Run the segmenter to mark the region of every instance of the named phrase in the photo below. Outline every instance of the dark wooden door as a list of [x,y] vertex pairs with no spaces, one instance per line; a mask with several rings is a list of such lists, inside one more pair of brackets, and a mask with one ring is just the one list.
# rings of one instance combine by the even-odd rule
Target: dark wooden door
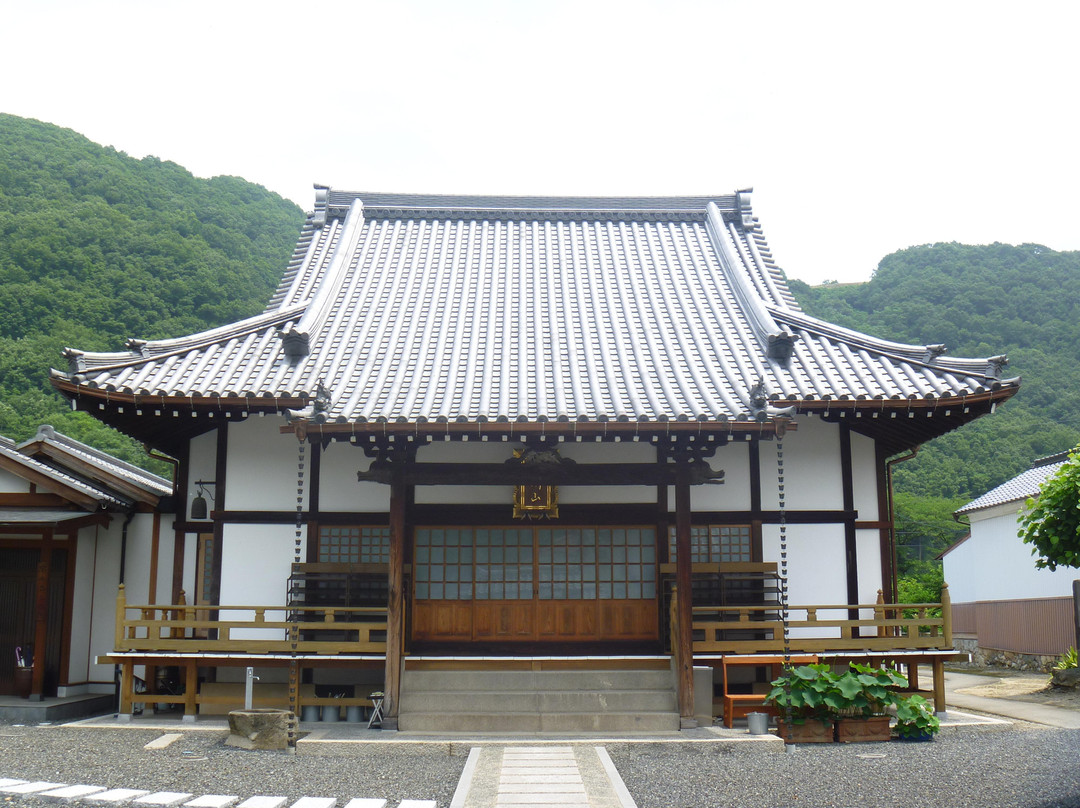
[[65,602],[66,551],[54,549],[51,554],[48,606],[47,645],[46,649],[34,649],[37,569],[40,553],[37,549],[3,548],[0,552],[0,695],[14,694],[15,648],[21,647],[28,662],[32,653],[36,663],[45,665],[45,695],[55,695],[60,676],[62,632]]

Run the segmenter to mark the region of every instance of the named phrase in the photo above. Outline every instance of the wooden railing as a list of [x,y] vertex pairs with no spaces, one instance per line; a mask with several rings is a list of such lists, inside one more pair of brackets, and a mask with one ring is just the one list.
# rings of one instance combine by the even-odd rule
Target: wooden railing
[[[942,603],[888,604],[879,601],[871,604],[811,605],[792,605],[788,607],[789,651],[802,653],[817,653],[833,651],[859,651],[882,652],[905,650],[943,650],[952,648],[951,603],[946,585],[942,591]],[[746,606],[712,607],[699,606],[693,609],[694,653],[780,653],[784,651],[783,623],[777,606]],[[850,617],[856,611],[860,617]]]
[[[386,608],[366,607],[240,606],[222,605],[193,607],[185,603],[162,605],[133,605],[127,603],[123,584],[117,596],[114,652],[266,653],[337,654],[384,654],[386,649],[387,612]],[[299,615],[301,619],[286,619],[291,615]],[[317,639],[319,634],[328,635],[325,639]]]

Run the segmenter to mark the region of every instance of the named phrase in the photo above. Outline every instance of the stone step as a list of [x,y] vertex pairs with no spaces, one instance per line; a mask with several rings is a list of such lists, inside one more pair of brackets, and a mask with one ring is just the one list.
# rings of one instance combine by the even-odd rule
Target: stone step
[[603,732],[612,733],[678,732],[681,723],[677,712],[618,713],[611,712],[601,713],[590,712],[582,713],[463,713],[437,712],[425,713],[404,711],[399,714],[399,730],[425,732],[537,733]]
[[438,711],[499,713],[506,712],[581,712],[585,711],[624,712],[671,711],[677,709],[675,694],[669,690],[657,690],[537,691],[469,691],[437,692],[408,690],[402,694],[402,711],[419,712],[434,712]]
[[402,686],[412,691],[493,691],[498,690],[519,691],[572,691],[605,689],[616,690],[643,690],[672,689],[674,685],[672,672],[667,670],[541,671],[429,670],[406,670],[402,678]]
[[680,725],[673,675],[669,669],[617,670],[524,671],[486,670],[406,670],[402,678],[398,725],[400,730],[436,732],[562,733],[581,732],[634,733],[677,731]]

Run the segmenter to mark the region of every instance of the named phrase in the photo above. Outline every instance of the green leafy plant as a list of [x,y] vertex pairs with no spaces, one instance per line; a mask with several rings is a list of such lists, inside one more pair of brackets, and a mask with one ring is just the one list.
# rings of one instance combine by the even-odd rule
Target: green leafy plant
[[820,720],[824,723],[830,722],[832,717],[826,698],[832,690],[836,677],[826,663],[813,664],[787,667],[781,675],[771,683],[772,689],[765,698],[765,703],[775,705],[781,719],[793,723],[804,723],[809,720]]
[[897,703],[895,730],[900,738],[911,738],[928,737],[938,732],[940,728],[940,723],[930,703],[921,696],[915,694],[900,699]]
[[1058,566],[1080,567],[1080,446],[1069,454],[1065,463],[1041,485],[1038,497],[1027,499],[1020,521],[1021,525],[1019,535],[1025,543],[1032,545],[1032,554],[1036,556],[1035,567],[1055,570]]
[[861,716],[884,715],[887,707],[897,702],[896,688],[908,686],[907,678],[891,668],[875,668],[865,664],[851,663],[848,671],[841,674],[835,673],[827,663],[816,663],[786,668],[782,675],[772,682],[772,689],[765,698],[765,702],[776,707],[781,718],[797,723],[813,719],[825,722],[844,716]]
[[1078,667],[1077,647],[1072,647],[1062,654],[1057,663],[1053,667],[1054,670],[1061,670],[1074,669]]
[[896,687],[907,687],[908,679],[893,668],[877,668],[867,665],[852,662],[848,671],[836,677],[825,699],[826,703],[839,715],[850,716],[863,716],[884,715],[887,707],[896,703],[898,699]]

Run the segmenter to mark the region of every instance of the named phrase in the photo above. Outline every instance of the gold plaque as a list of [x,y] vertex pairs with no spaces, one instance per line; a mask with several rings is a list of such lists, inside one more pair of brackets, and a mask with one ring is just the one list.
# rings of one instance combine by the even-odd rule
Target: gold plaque
[[557,486],[545,485],[528,484],[515,486],[513,518],[558,518],[558,493]]

